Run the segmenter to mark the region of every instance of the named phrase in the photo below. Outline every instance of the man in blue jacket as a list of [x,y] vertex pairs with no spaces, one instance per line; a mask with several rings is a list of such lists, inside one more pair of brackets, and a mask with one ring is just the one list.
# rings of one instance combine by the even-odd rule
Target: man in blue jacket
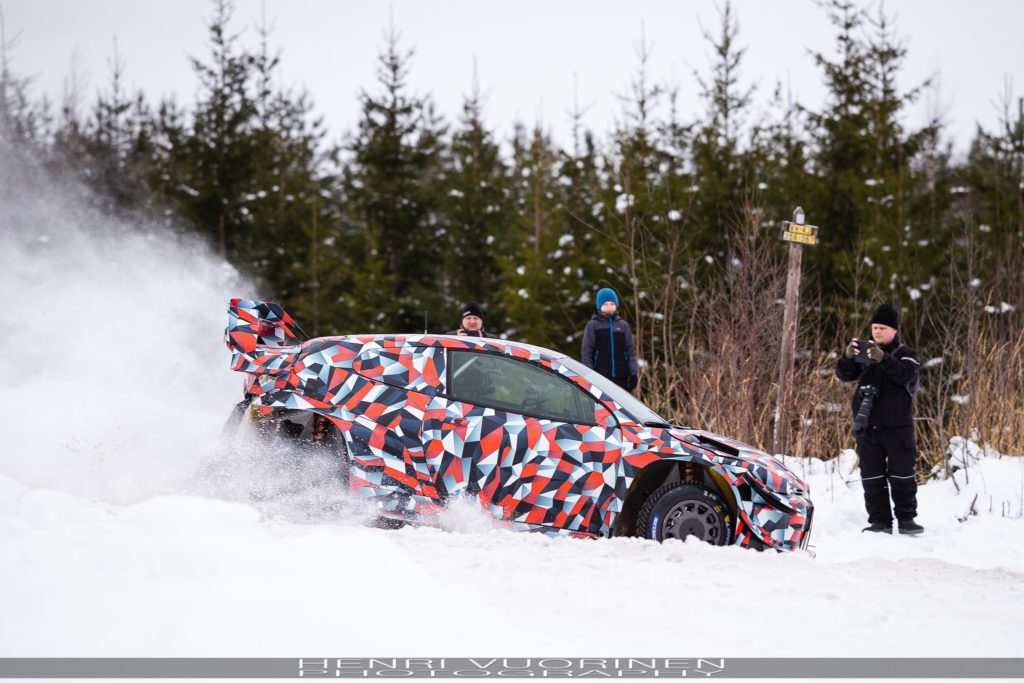
[[631,393],[636,387],[638,380],[638,367],[633,336],[628,323],[617,315],[618,305],[618,298],[613,289],[603,288],[597,292],[596,306],[597,311],[587,325],[583,336],[581,360],[586,366],[595,370]]
[[848,344],[836,367],[835,374],[842,381],[859,381],[852,402],[855,436],[860,463],[861,478],[869,524],[863,531],[892,533],[894,510],[900,534],[919,534],[925,530],[913,520],[917,514],[916,447],[913,419],[913,400],[918,380],[919,361],[916,351],[901,343],[898,331],[899,315],[895,308],[883,303],[874,312],[871,319],[872,346],[862,353],[861,345],[868,346],[856,337]]

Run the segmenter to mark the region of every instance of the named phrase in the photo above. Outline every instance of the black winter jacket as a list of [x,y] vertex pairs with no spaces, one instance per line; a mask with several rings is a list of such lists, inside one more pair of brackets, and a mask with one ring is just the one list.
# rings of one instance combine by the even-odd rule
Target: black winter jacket
[[638,369],[635,346],[631,330],[627,322],[616,315],[609,318],[597,312],[588,323],[584,331],[581,355],[583,364],[610,378],[624,378],[638,374]]
[[879,363],[860,364],[842,354],[834,373],[842,381],[858,380],[858,390],[854,392],[852,403],[853,416],[857,413],[863,398],[860,387],[873,384],[879,392],[875,399],[868,423],[869,428],[883,428],[913,426],[913,396],[917,389],[919,364],[917,353],[912,349],[900,343],[898,335],[888,347],[881,347],[885,354]]

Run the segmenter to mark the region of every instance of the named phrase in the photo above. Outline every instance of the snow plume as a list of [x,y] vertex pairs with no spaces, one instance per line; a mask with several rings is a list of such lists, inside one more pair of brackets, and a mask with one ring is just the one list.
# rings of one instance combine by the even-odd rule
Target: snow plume
[[[243,421],[230,437],[221,442],[213,456],[203,461],[197,471],[190,492],[197,495],[233,501],[257,507],[264,519],[301,524],[316,523],[374,524],[377,517],[376,509],[368,502],[349,495],[344,485],[345,469],[338,450],[334,446],[298,442],[290,438],[257,433],[260,429],[277,427]],[[210,443],[218,441],[215,434]],[[218,416],[225,411],[222,405]]]
[[201,459],[209,454],[232,403],[240,397],[241,378],[227,371],[227,355],[222,342],[227,298],[250,291],[232,267],[212,255],[197,239],[146,223],[129,223],[102,214],[90,206],[86,192],[76,184],[59,182],[32,163],[0,153],[0,288],[7,333],[0,339],[0,422],[3,426],[0,450],[0,473],[31,487],[49,488],[115,503],[135,501],[155,494],[182,490]]

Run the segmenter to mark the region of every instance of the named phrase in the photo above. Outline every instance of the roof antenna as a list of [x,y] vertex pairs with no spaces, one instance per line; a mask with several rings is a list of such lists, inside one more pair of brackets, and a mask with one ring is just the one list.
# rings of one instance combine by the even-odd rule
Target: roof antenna
[[424,335],[428,334],[428,312],[425,308],[424,313]]

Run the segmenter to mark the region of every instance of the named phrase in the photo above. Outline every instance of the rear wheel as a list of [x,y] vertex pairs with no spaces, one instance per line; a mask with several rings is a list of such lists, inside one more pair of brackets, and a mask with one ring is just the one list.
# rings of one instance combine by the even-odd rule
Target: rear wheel
[[650,494],[639,511],[637,519],[637,535],[659,541],[674,539],[685,540],[690,537],[716,545],[732,544],[734,531],[730,512],[721,496],[711,488],[695,482],[685,481],[664,485]]
[[336,461],[337,471],[344,490],[348,491],[350,483],[350,461],[345,436],[330,420],[318,414],[313,416],[309,428],[300,427],[300,437],[313,451],[332,458]]
[[240,426],[245,418],[251,404],[251,397],[247,394],[244,399],[235,405],[231,412],[222,429],[221,435],[222,439],[230,439],[237,435]]

